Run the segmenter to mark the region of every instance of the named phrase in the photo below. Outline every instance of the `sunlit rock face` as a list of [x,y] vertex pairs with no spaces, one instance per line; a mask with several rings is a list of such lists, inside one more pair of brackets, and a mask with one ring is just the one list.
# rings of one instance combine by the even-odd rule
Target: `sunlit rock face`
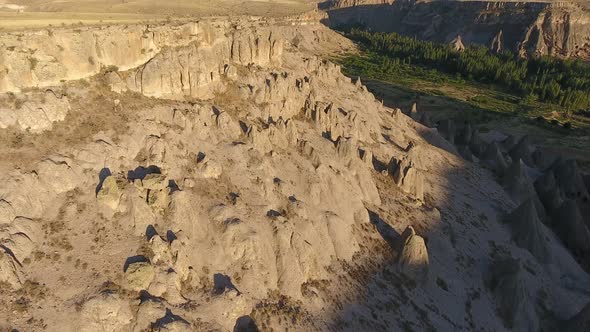
[[[401,330],[410,324],[420,330],[508,329],[498,313],[514,312],[515,327],[526,331],[542,325],[537,310],[552,310],[560,320],[574,316],[587,299],[587,295],[571,291],[571,284],[587,285],[589,277],[542,222],[534,201],[514,210],[535,189],[523,163],[513,163],[498,144],[485,145],[472,127],[456,128],[450,123],[438,133],[414,106],[411,117],[376,100],[359,79],[350,80],[325,55],[353,49],[351,42],[317,22],[294,19],[268,21],[256,18],[210,19],[180,25],[105,27],[25,33],[19,42],[15,34],[0,38],[16,50],[39,49],[35,52],[9,53],[9,73],[1,78],[5,93],[0,100],[0,133],[4,139],[0,168],[0,329],[85,331],[206,330],[258,329],[263,330]],[[576,219],[563,225],[563,235],[582,229],[581,212],[568,202],[563,213]],[[478,152],[483,164],[465,161],[443,136]],[[563,174],[576,166],[566,163],[553,169],[566,195],[576,188]],[[489,272],[499,254],[508,257],[495,274]],[[32,54],[36,57],[35,70],[22,68]],[[535,295],[544,293],[545,303],[537,308]],[[517,149],[513,155],[528,157],[529,149]],[[473,303],[474,311],[450,303]],[[506,182],[518,181],[515,191]]]
[[453,41],[459,36],[462,44],[479,44],[490,47],[494,51],[510,51],[524,57],[548,55],[570,57],[588,58],[590,54],[589,44],[590,36],[590,18],[584,4],[578,4],[574,2],[505,2],[483,1],[435,1],[429,2],[397,1],[390,3],[386,1],[358,1],[336,0],[325,6],[333,8],[328,11],[329,18],[327,21],[330,26],[336,27],[348,24],[360,24],[377,31],[394,32],[409,36],[446,43]]

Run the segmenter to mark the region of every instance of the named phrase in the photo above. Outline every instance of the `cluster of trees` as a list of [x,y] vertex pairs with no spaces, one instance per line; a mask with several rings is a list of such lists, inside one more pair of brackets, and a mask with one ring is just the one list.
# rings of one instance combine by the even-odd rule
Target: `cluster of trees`
[[394,67],[400,64],[407,65],[416,65],[455,75],[459,75],[464,79],[485,83],[494,84],[514,92],[528,100],[537,100],[559,105],[569,110],[577,110],[590,107],[590,65],[578,60],[568,60],[546,57],[530,59],[522,59],[509,52],[495,53],[482,46],[467,46],[464,51],[457,52],[449,45],[419,40],[394,33],[377,33],[360,29],[352,28],[348,33],[350,38],[363,44],[370,51],[386,57],[382,63],[384,71],[391,71],[387,67]]

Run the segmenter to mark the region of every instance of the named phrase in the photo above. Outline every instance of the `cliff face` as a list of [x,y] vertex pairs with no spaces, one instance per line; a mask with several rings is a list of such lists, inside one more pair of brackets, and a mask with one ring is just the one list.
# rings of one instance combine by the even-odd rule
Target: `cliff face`
[[248,28],[233,30],[225,23],[213,24],[207,23],[188,23],[171,28],[134,26],[123,28],[87,28],[83,30],[48,30],[32,33],[18,33],[10,34],[0,42],[0,92],[17,92],[25,88],[51,86],[61,82],[83,78],[97,74],[102,70],[116,68],[120,71],[132,70],[121,77],[109,76],[118,86],[150,96],[175,96],[210,97],[212,88],[222,75],[232,74],[231,63],[246,65],[250,64],[263,65],[277,64],[282,51],[282,41],[276,38],[270,30],[255,32]]
[[485,45],[495,50],[509,50],[524,56],[538,56],[545,55],[586,58],[590,57],[590,15],[585,9],[575,4],[556,2],[551,3],[531,2],[440,1],[432,2],[397,1],[392,3],[375,4],[376,1],[364,1],[335,0],[328,11],[328,24],[333,27],[349,24],[359,23],[373,30],[387,32],[394,32],[423,39],[447,43],[460,35],[465,44],[475,43]]
[[158,27],[152,30],[148,27],[136,25],[123,28],[119,27],[82,28],[76,30],[58,29],[6,34],[0,42],[0,92],[16,92],[27,87],[40,87],[58,84],[62,81],[73,80],[96,74],[104,67],[115,66],[124,70],[143,64],[158,53],[163,45],[182,45],[197,40],[197,33],[201,30],[197,22],[165,29]]

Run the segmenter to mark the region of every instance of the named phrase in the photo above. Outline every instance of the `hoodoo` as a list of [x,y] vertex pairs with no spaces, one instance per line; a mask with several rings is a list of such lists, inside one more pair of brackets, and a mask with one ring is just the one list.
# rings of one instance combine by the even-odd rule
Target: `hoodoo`
[[551,166],[551,170],[553,171],[559,187],[566,197],[572,199],[590,199],[590,196],[584,182],[584,179],[579,169],[575,160],[571,159],[565,160],[560,158]]
[[532,286],[528,281],[527,273],[520,260],[509,257],[499,258],[491,266],[489,285],[493,293],[496,302],[497,308],[501,316],[505,318],[506,327],[520,330],[537,331],[539,326],[536,309],[536,304],[531,286]]
[[546,238],[543,233],[542,224],[538,216],[534,201],[532,199],[528,199],[506,217],[506,223],[510,225],[513,235],[513,239],[519,246],[528,250],[541,262],[547,262],[549,259],[549,250],[546,243]]
[[399,252],[397,260],[397,264],[401,271],[407,276],[417,281],[423,282],[427,280],[428,276],[428,269],[429,261],[427,249],[423,238],[417,234],[412,226],[408,226],[401,235],[400,241]]
[[[575,153],[584,156],[581,113],[564,104],[587,99],[579,90],[567,90],[565,82],[584,86],[584,77],[561,75],[568,69],[583,72],[584,64],[551,59],[527,60],[472,47],[475,42],[500,50],[566,56],[586,52],[584,16],[560,4],[433,1],[335,0],[320,4],[304,0],[275,1],[259,0],[165,1],[118,1],[117,6],[99,1],[13,0],[27,6],[20,15],[3,12],[9,7],[0,0],[0,279],[0,331],[405,331],[544,331],[585,329],[588,301],[590,237],[585,164],[566,160]],[[538,80],[522,74],[525,67],[541,67]],[[513,80],[505,92],[489,82]],[[357,20],[364,24],[341,26],[343,33],[328,27]],[[540,166],[552,162],[557,150],[565,156],[550,168]],[[560,107],[544,107],[549,96],[560,100]],[[516,97],[510,89],[534,92]],[[362,38],[375,42],[377,48],[367,48]],[[520,123],[533,114],[544,118]],[[412,38],[377,31],[397,31]]]
[[536,180],[534,185],[538,196],[543,204],[546,212],[550,215],[554,213],[556,209],[560,207],[564,200],[563,196],[555,178],[552,171],[550,170]]
[[503,155],[497,143],[493,142],[487,146],[481,158],[484,165],[489,168],[497,174],[501,176],[507,170],[508,166],[506,160]]
[[582,216],[575,200],[567,199],[552,215],[554,227],[566,246],[577,252],[587,252],[590,248],[590,232]]

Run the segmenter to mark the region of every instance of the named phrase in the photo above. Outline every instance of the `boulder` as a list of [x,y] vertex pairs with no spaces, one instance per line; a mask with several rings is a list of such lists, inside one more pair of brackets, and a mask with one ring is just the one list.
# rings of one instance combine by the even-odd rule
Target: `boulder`
[[155,271],[153,266],[148,262],[143,261],[129,264],[125,272],[126,287],[132,290],[139,291],[148,289],[155,276]]
[[142,186],[144,189],[157,191],[164,190],[168,187],[169,181],[167,177],[163,174],[154,173],[150,173],[145,176],[141,181]]
[[97,194],[97,200],[101,203],[107,206],[113,210],[117,210],[118,208],[125,184],[125,180],[119,177],[112,175],[105,178]]

